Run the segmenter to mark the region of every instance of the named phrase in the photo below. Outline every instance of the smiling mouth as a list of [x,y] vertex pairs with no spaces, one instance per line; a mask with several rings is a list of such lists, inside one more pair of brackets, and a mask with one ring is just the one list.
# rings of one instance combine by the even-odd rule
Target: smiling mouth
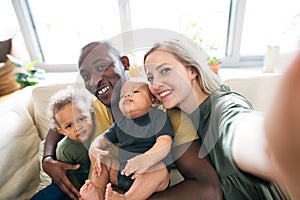
[[102,87],[97,93],[97,94],[102,95],[106,93],[110,88],[110,86],[104,86],[106,87]]
[[172,91],[170,90],[166,90],[168,91],[164,91],[160,93],[159,92],[159,97],[162,98],[163,98],[172,93]]

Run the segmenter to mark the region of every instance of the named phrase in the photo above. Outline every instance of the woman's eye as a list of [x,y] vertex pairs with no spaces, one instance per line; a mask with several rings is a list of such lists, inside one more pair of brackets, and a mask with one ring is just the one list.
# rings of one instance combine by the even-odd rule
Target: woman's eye
[[166,68],[162,69],[160,73],[163,74],[167,73],[169,70],[170,72],[170,68]]
[[154,79],[153,76],[148,76],[147,78],[148,82],[152,83]]

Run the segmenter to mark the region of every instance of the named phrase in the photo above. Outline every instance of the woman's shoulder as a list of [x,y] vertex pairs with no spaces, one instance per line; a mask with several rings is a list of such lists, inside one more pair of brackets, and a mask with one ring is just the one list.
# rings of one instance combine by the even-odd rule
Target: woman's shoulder
[[213,107],[218,106],[225,107],[229,106],[236,105],[247,108],[253,109],[253,107],[250,101],[244,96],[236,92],[231,90],[231,89],[227,84],[223,84],[219,89],[215,91],[210,94],[210,100]]

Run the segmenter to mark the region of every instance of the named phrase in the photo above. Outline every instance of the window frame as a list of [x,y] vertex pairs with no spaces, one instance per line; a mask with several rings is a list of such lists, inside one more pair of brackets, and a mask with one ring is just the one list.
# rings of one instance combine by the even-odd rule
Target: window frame
[[[240,48],[244,16],[246,4],[246,0],[230,0],[230,8],[228,25],[225,57],[222,61],[222,67],[235,67],[239,66],[242,67],[262,65],[263,56],[240,57]],[[31,60],[34,60],[40,57],[44,58],[43,53],[36,30],[35,29],[35,25],[30,12],[30,7],[27,0],[12,0],[13,5],[17,16],[29,55]],[[120,17],[121,27],[122,32],[127,32],[132,30],[130,10],[129,0],[118,0],[119,6]],[[37,66],[44,69],[49,72],[77,71],[77,63],[63,64],[52,64],[42,63]]]

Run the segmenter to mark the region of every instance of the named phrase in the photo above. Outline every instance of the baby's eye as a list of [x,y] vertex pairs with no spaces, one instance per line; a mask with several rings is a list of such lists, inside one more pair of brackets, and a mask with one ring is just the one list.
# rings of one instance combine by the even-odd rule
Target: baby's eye
[[132,93],[139,93],[141,91],[137,90],[133,90],[135,91],[132,91]]

